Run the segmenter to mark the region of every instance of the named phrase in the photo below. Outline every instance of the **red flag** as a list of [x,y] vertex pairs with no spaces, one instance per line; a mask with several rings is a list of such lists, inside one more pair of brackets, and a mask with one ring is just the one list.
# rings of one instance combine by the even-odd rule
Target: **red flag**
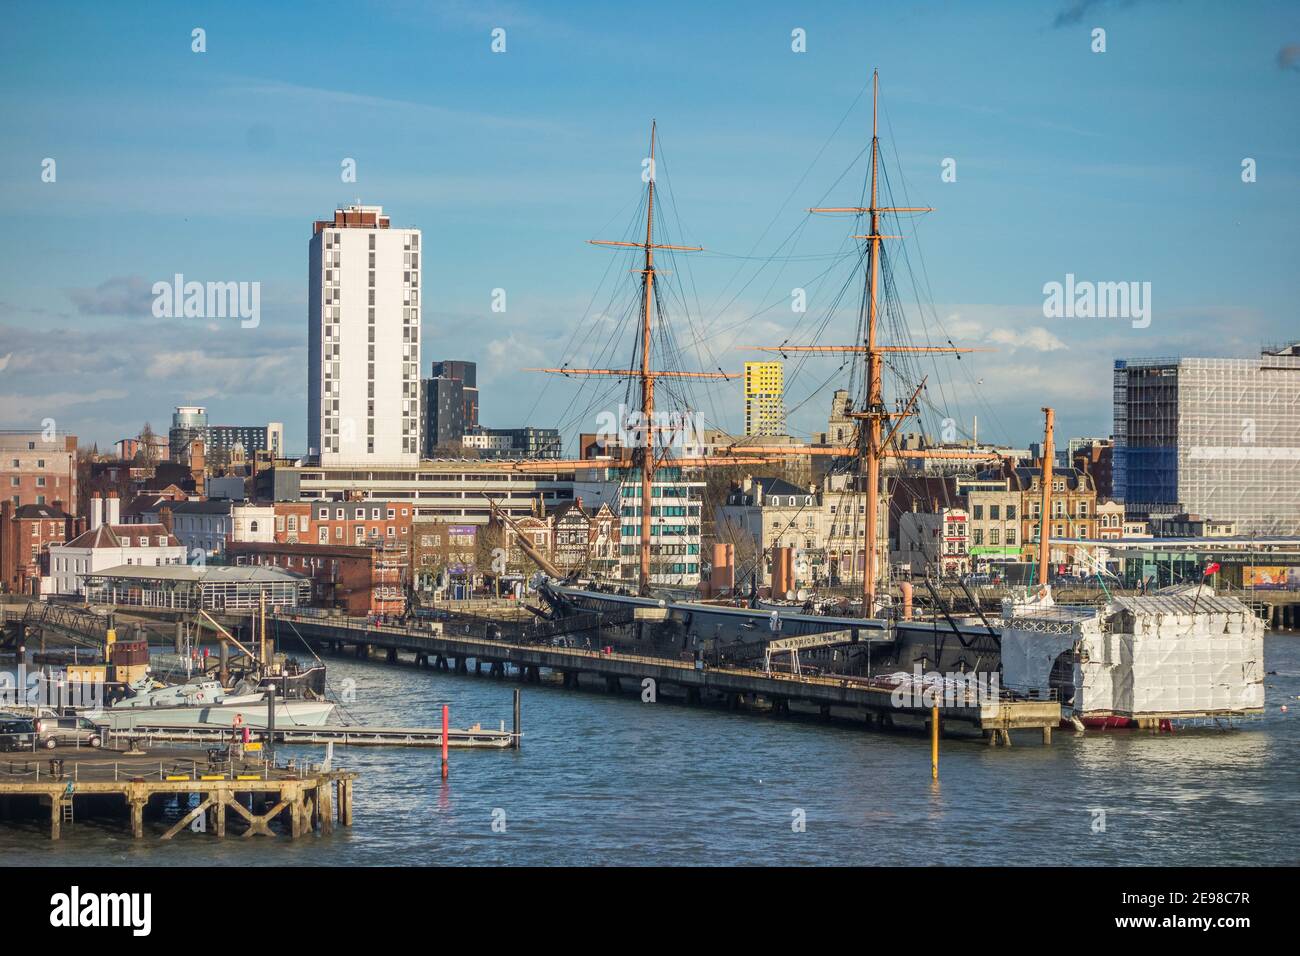
[[1216,562],[1211,564],[1205,569],[1204,576],[1208,577],[1220,570],[1220,564]]

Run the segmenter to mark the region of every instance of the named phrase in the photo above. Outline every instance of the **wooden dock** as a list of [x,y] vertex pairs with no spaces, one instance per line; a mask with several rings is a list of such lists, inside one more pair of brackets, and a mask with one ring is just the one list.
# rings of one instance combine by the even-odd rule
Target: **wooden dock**
[[10,821],[35,805],[48,820],[50,839],[59,840],[65,827],[74,825],[79,813],[94,808],[96,817],[118,814],[137,841],[146,838],[146,819],[160,814],[165,805],[178,801],[185,807],[197,794],[198,802],[163,831],[159,838],[166,842],[202,819],[202,831],[223,839],[229,831],[244,838],[276,835],[273,824],[292,840],[317,832],[327,835],[337,825],[352,826],[354,772],[293,764],[273,767],[260,759],[236,754],[232,760],[214,759],[214,752],[196,749],[169,749],[140,754],[100,750],[61,748],[36,754],[0,754],[0,821]]
[[[438,729],[406,727],[359,726],[281,727],[274,730],[274,742],[289,745],[391,746],[440,748],[443,734]],[[156,741],[191,743],[229,742],[233,733],[229,729],[174,727],[139,725],[133,729],[113,732],[112,737],[120,740],[133,739],[149,745]],[[448,744],[449,748],[500,749],[517,748],[522,733],[508,730],[503,725],[499,730],[476,726],[464,729],[449,729]],[[250,729],[250,737],[253,741],[266,742],[269,735],[265,729]]]
[[[643,687],[648,679],[656,688],[669,686],[682,689],[688,701],[696,704],[704,693],[732,700],[764,698],[776,713],[789,713],[791,702],[809,706],[829,715],[832,709],[863,714],[870,725],[891,726],[897,716],[928,722],[932,709],[919,701],[898,704],[892,689],[858,677],[797,675],[731,666],[707,666],[699,661],[557,646],[548,642],[522,643],[417,627],[407,628],[325,617],[279,613],[271,618],[293,626],[305,641],[339,651],[350,645],[360,657],[381,650],[390,662],[397,662],[399,652],[411,653],[418,665],[469,673],[471,660],[476,674],[487,664],[489,674],[502,678],[510,667],[523,682],[539,683],[542,669],[559,674],[565,687],[576,687],[581,674],[603,679],[612,691],[625,679]],[[965,724],[993,743],[1010,743],[1010,730],[1038,730],[1046,744],[1062,718],[1057,701],[1012,699],[1004,696],[984,702],[941,703],[939,716],[944,724]]]

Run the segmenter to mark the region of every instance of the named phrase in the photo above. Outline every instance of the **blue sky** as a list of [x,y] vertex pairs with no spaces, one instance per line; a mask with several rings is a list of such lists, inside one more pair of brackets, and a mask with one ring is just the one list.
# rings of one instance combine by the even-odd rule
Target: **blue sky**
[[[916,335],[997,349],[969,357],[940,396],[964,430],[980,415],[980,437],[1024,444],[1036,437],[1042,404],[1056,405],[1061,435],[1110,434],[1110,363],[1121,355],[1254,354],[1261,343],[1300,336],[1296,310],[1300,240],[1300,7],[1293,3],[1105,2],[656,3],[389,3],[11,3],[0,36],[0,95],[5,121],[0,166],[9,218],[0,259],[0,428],[44,420],[101,444],[167,420],[176,403],[206,403],[214,422],[285,421],[291,450],[305,448],[307,246],[311,221],[358,197],[425,231],[424,358],[479,361],[484,423],[595,428],[595,413],[577,420],[573,385],[519,374],[520,367],[561,362],[573,332],[604,321],[592,302],[612,255],[584,241],[623,234],[636,210],[650,118],[658,118],[664,153],[659,176],[675,203],[673,240],[706,246],[689,264],[691,320],[709,344],[698,359],[737,368],[747,356],[733,344],[781,342],[795,327],[788,289],[808,286],[811,314],[830,303],[811,281],[826,263],[801,259],[761,269],[738,256],[841,251],[851,221],[805,218],[804,206],[858,201],[861,164],[835,185],[870,135],[869,99],[858,99],[874,66],[881,70],[883,150],[911,201],[936,211],[906,226],[910,250],[920,250],[939,327]],[[153,318],[149,286],[180,271],[189,279],[261,282],[262,324]],[[1043,318],[1043,285],[1069,273],[1086,280],[1152,282],[1152,322]],[[790,368],[791,425],[801,433],[824,427],[833,363]],[[707,390],[709,424],[740,428],[739,384]],[[831,317],[823,345],[852,335],[852,307]],[[357,183],[341,182],[340,162],[356,159]],[[807,53],[791,52],[792,29],[806,30]],[[506,29],[506,53],[490,51],[493,28]],[[191,52],[193,28],[206,30],[207,53]],[[494,288],[507,290],[507,312],[490,311]],[[1257,182],[1241,182],[1243,158],[1257,161]],[[1106,53],[1091,52],[1093,28],[1106,29]],[[956,159],[957,181],[941,182],[943,159]],[[57,161],[56,182],[40,180],[45,157]]]

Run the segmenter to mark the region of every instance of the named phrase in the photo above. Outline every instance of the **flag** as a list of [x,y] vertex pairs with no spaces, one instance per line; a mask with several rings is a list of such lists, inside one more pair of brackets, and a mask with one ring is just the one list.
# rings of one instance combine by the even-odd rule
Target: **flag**
[[1205,569],[1204,576],[1208,577],[1220,570],[1220,564],[1216,562],[1211,564]]

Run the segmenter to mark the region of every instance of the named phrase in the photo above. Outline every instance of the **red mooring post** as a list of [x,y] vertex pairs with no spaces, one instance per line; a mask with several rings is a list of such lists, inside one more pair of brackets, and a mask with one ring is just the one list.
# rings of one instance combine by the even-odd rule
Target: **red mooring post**
[[448,774],[449,721],[449,705],[444,704],[442,710],[442,730],[441,741],[442,777],[446,778]]

